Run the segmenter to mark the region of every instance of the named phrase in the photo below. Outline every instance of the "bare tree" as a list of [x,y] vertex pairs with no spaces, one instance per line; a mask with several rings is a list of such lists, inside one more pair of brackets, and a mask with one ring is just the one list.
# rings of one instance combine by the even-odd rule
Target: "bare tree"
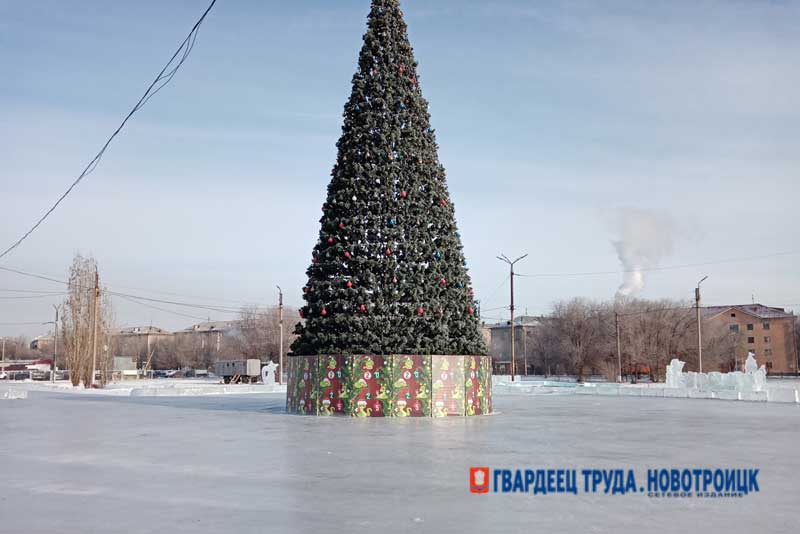
[[[261,309],[254,306],[246,306],[241,309],[237,330],[230,338],[231,356],[258,359],[265,361],[278,361],[280,336],[279,314],[277,308]],[[287,354],[292,342],[296,336],[284,325],[283,355]],[[291,316],[294,311],[290,308],[284,308],[284,316]]]
[[[93,354],[95,335],[98,348],[97,353],[97,368],[100,372],[102,386],[107,380],[110,363],[110,352],[102,349],[104,342],[108,337],[111,321],[111,304],[103,291],[96,305],[94,286],[96,274],[98,270],[96,261],[92,258],[76,254],[70,269],[67,297],[64,306],[62,325],[62,337],[64,344],[67,366],[73,386],[77,386],[82,382],[86,388],[91,386],[93,371]],[[94,330],[96,309],[97,311],[96,334]]]
[[572,370],[577,376],[579,381],[583,381],[586,371],[590,371],[599,363],[604,352],[607,352],[608,344],[612,338],[609,328],[609,310],[607,305],[593,302],[582,299],[575,299],[565,302],[559,302],[554,305],[552,316],[564,350],[571,364]]

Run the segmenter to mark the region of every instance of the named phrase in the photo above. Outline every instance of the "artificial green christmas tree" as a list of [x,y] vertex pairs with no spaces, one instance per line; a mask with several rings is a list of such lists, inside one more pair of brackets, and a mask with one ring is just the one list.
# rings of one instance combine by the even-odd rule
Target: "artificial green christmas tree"
[[398,0],[373,0],[358,69],[352,80],[352,93],[345,106],[343,130],[323,212],[319,239],[314,249],[301,314],[305,321],[296,327],[298,337],[292,347],[293,354],[423,354],[486,355],[452,204],[450,200],[426,101],[421,94],[418,71]]

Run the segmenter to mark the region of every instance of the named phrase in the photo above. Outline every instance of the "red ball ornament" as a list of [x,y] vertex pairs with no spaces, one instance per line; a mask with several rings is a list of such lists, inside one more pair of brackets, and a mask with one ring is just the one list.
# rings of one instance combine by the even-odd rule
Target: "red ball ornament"
[[302,309],[300,311],[299,309],[299,314],[300,318],[304,318],[304,313]]
[[317,257],[313,257],[312,259],[312,263],[318,263],[318,259]]
[[406,191],[402,191],[400,195],[401,197],[401,198],[405,199],[407,197],[407,193]]
[[361,312],[366,312],[367,309],[365,305],[362,304],[359,309],[360,309]]
[[445,278],[441,278],[440,283],[442,286],[446,285],[447,282]]
[[327,316],[328,313],[326,309],[324,307],[321,311],[321,315],[323,316]]
[[419,316],[423,316],[424,314],[424,310],[421,306],[420,308],[418,308],[417,312]]
[[387,248],[385,251],[385,254],[388,256],[390,256],[392,253],[391,249]]
[[348,280],[346,284],[347,288],[352,288],[353,286],[352,282]]
[[442,206],[446,206],[447,204],[447,203],[446,199],[442,199],[441,198],[440,203]]
[[343,230],[344,228],[345,230],[345,226],[344,223],[339,223],[338,227]]
[[471,297],[475,295],[475,293],[474,289],[470,289],[469,293]]
[[334,241],[333,237],[329,237],[327,240],[328,244],[333,244],[334,242]]
[[471,315],[475,314],[474,313],[474,309],[471,307],[469,308],[468,309],[468,313]]
[[348,252],[350,251],[346,251],[344,254],[344,255],[346,258],[350,258],[351,256],[352,255]]
[[404,73],[404,67],[402,66],[399,67],[399,72],[402,73]]

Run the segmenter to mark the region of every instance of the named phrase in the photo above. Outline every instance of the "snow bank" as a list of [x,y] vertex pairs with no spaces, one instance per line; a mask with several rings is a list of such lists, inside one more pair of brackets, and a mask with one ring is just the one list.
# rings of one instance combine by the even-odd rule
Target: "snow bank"
[[8,389],[0,389],[0,399],[4,400],[8,400],[27,399],[27,391],[23,389],[10,388]]
[[243,385],[227,385],[213,379],[148,379],[144,380],[116,382],[107,384],[105,388],[99,389],[84,388],[83,386],[73,387],[69,381],[46,382],[28,381],[14,382],[8,390],[27,395],[27,391],[48,391],[80,395],[123,396],[151,397],[156,396],[203,396],[268,393],[286,392],[286,385],[267,385],[261,384]]
[[578,384],[579,383],[560,382],[554,383],[544,380],[523,380],[512,382],[506,380],[494,381],[493,395],[550,395],[554,394],[571,395],[618,396],[633,397],[649,397],[695,399],[737,400],[752,402],[785,403],[800,403],[800,381],[793,380],[777,379],[768,381],[763,391],[739,391],[730,389],[714,390],[704,390],[682,387],[670,387],[662,383],[619,384],[610,382],[602,383],[595,382]]

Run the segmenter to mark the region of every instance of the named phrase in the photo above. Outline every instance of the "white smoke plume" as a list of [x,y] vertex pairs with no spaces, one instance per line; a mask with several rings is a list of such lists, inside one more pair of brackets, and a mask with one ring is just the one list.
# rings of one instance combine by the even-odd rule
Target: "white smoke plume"
[[673,238],[673,225],[668,216],[651,211],[635,208],[619,208],[615,214],[615,228],[618,238],[612,241],[624,271],[623,282],[617,290],[616,297],[637,297],[645,286],[646,270],[658,267],[661,260],[672,252]]

